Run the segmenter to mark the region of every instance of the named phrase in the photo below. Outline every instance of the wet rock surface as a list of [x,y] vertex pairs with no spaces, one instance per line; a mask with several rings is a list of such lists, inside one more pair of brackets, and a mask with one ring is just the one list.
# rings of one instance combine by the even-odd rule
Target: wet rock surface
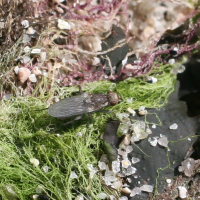
[[[154,148],[147,139],[141,140],[133,145],[133,151],[128,155],[131,157],[135,157],[140,159],[140,162],[133,165],[137,170],[136,174],[138,175],[138,178],[129,177],[133,180],[130,184],[130,188],[139,187],[145,184],[152,185],[156,188],[156,177],[157,179],[157,189],[159,193],[162,192],[163,188],[167,185],[166,179],[173,179],[178,173],[178,168],[181,164],[185,157],[189,149],[195,141],[197,139],[190,137],[196,134],[195,133],[198,125],[198,118],[189,118],[186,113],[187,113],[187,108],[185,103],[178,100],[177,92],[173,92],[170,97],[168,104],[163,108],[159,110],[154,109],[148,110],[148,114],[146,116],[146,121],[150,123],[148,127],[152,130],[152,134],[148,137],[159,137],[157,138],[167,137],[168,141],[168,149],[158,144]],[[141,195],[137,195],[128,199],[134,200],[145,199],[149,199],[149,194],[142,191]],[[178,125],[177,129],[170,129],[171,124],[172,125],[176,123]],[[151,127],[155,124],[159,124],[158,117],[163,125],[160,126],[158,125]],[[144,117],[135,117],[139,120],[145,120]],[[159,178],[158,176],[159,171]]]

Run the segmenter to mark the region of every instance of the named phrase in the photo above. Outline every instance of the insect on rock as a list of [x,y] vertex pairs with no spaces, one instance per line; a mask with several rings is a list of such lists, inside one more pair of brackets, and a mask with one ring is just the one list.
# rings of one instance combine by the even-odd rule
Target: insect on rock
[[48,114],[53,117],[58,118],[67,118],[88,113],[92,113],[95,112],[100,111],[107,106],[111,106],[115,105],[119,102],[119,98],[118,94],[110,91],[111,92],[107,92],[107,94],[98,94],[100,93],[95,94],[91,94],[85,93],[64,99],[56,103],[55,103],[48,108]]

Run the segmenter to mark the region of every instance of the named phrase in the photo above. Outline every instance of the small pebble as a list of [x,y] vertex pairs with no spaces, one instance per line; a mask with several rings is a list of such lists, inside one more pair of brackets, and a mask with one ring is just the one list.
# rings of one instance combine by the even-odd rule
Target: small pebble
[[187,189],[183,186],[178,186],[179,193],[179,197],[183,199],[185,199],[187,196]]
[[166,181],[169,185],[172,181],[171,179],[166,179]]
[[153,186],[149,185],[142,185],[144,186],[140,187],[141,191],[149,192],[153,192]]
[[158,139],[158,143],[159,145],[164,147],[168,147],[168,138],[166,136],[162,136],[164,137]]
[[131,190],[127,187],[124,188],[120,191],[125,194],[131,194]]
[[155,123],[154,125],[153,123],[152,128],[155,129],[156,127]]
[[176,130],[178,127],[179,126],[175,123],[173,124],[169,127],[169,129],[174,130]]
[[31,72],[28,68],[22,67],[23,68],[19,68],[18,73],[17,75],[20,82],[23,83],[28,80],[29,76],[30,76]]

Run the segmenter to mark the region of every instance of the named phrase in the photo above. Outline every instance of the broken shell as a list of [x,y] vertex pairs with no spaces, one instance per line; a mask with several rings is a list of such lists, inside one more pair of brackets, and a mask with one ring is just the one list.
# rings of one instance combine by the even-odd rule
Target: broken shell
[[23,83],[28,80],[28,79],[31,74],[31,72],[28,68],[22,67],[23,68],[19,68],[18,73],[17,75],[20,82],[21,83]]
[[122,189],[121,192],[126,194],[130,194],[131,192],[131,190],[127,187],[126,187]]

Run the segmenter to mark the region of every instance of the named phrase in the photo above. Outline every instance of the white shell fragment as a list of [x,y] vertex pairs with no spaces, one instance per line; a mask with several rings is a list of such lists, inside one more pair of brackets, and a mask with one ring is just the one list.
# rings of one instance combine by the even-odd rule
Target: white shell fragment
[[29,53],[31,50],[32,49],[28,46],[27,45],[24,49],[25,54],[26,53]]
[[155,129],[156,127],[155,123],[154,125],[153,123],[152,128]]
[[134,167],[129,166],[126,171],[125,175],[128,176],[129,176],[136,173],[137,169]]
[[45,173],[47,173],[49,170],[49,166],[43,166],[42,168]]
[[157,137],[152,137],[154,138],[149,137],[148,140],[148,141],[151,145],[151,146],[155,147],[157,145],[158,141]]
[[[7,184],[6,189],[11,196],[14,197],[18,196],[17,195],[15,191],[14,190],[13,186],[10,186],[8,185]],[[14,199],[16,198],[12,198]]]
[[120,198],[119,196],[119,200],[127,200],[129,199],[125,196],[121,196]]
[[99,161],[98,164],[99,169],[102,170],[106,170],[107,168],[107,164],[106,166],[105,162],[103,162]]
[[139,115],[146,115],[147,114],[147,110],[145,110],[145,106],[141,106],[138,110]]
[[141,189],[138,187],[136,187],[132,190],[131,191],[130,197],[132,197],[136,195],[139,195],[141,193]]
[[34,82],[33,83],[37,82],[37,78],[36,78],[35,74],[31,74],[29,77],[30,82]]
[[171,179],[166,179],[166,181],[169,185],[172,181]]
[[18,74],[19,68],[17,65],[14,69],[15,74]]
[[127,108],[127,111],[131,114],[133,115],[131,116],[135,116],[136,112],[131,108]]
[[74,179],[78,178],[77,174],[73,171],[72,171],[69,177],[69,178]]
[[147,76],[146,79],[147,82],[150,83],[155,83],[159,80],[158,79],[152,76]]
[[112,170],[114,174],[118,174],[116,173],[120,172],[120,161],[113,161],[112,164]]
[[67,29],[65,30],[70,30],[71,28],[70,24],[68,22],[61,19],[58,19],[58,25],[57,23],[58,28],[62,30]]
[[181,73],[185,71],[185,66],[180,64],[178,64],[173,68],[172,68],[171,72],[172,74],[176,74]]
[[39,160],[35,158],[30,158],[30,163],[34,165],[35,167],[39,166]]
[[128,60],[128,57],[125,57],[122,61],[122,66],[126,65]]
[[40,57],[41,55],[41,60],[44,61],[46,60],[46,52],[41,52]]
[[184,173],[187,177],[191,177],[193,173],[195,166],[195,160],[191,158],[188,158],[182,162],[181,165],[181,167],[180,165],[178,169],[179,171],[180,172],[184,172]]
[[173,50],[174,51],[178,51],[179,50],[178,47],[174,47]]
[[145,106],[141,106],[138,110],[139,111],[144,111],[145,110]]
[[178,186],[179,193],[179,197],[183,199],[185,199],[187,196],[187,189],[183,186]]
[[129,134],[125,134],[125,136],[123,140],[120,145],[120,146],[124,146],[125,144],[125,146],[130,145],[130,141],[131,143],[130,139],[130,135]]
[[26,32],[26,34],[30,35],[29,34],[31,35],[37,32],[36,31],[36,30],[33,29],[33,27],[29,27]]
[[93,178],[95,174],[98,170],[95,166],[94,168],[92,164],[87,164],[87,167],[90,172],[90,178],[92,179]]
[[158,143],[159,145],[164,147],[168,147],[168,138],[165,136],[162,137],[158,139]]
[[34,67],[32,71],[32,73],[36,75],[37,76],[42,75],[41,69],[40,71],[38,67]]
[[175,59],[169,59],[168,62],[169,64],[173,65],[175,63]]
[[98,194],[98,197],[101,199],[106,199],[107,198],[107,194],[102,192]]
[[131,162],[128,160],[122,160],[121,162],[122,164],[123,169],[124,168],[129,168],[127,167],[131,166]]
[[41,49],[32,49],[31,54],[40,54],[41,53]]
[[23,58],[22,56],[20,60],[22,64],[23,62],[24,64],[29,62],[31,59],[29,56],[23,56]]
[[84,200],[84,197],[82,195],[78,195],[75,199],[76,200]]
[[169,129],[174,130],[176,130],[178,127],[179,126],[175,123],[173,124],[169,127]]
[[132,157],[131,162],[132,160],[132,164],[135,164],[139,162],[141,160],[138,158]]
[[28,28],[29,26],[29,21],[27,20],[23,20],[21,23],[21,24],[24,28]]
[[33,194],[33,199],[38,199],[39,195],[35,194],[34,196]]
[[141,191],[150,192],[150,193],[153,192],[153,186],[149,185],[142,185],[144,186],[140,187]]
[[45,190],[44,189],[42,185],[38,185],[36,188],[36,193],[40,194],[41,193]]
[[133,102],[133,98],[132,97],[130,98],[126,98],[126,102],[130,104],[134,103]]

